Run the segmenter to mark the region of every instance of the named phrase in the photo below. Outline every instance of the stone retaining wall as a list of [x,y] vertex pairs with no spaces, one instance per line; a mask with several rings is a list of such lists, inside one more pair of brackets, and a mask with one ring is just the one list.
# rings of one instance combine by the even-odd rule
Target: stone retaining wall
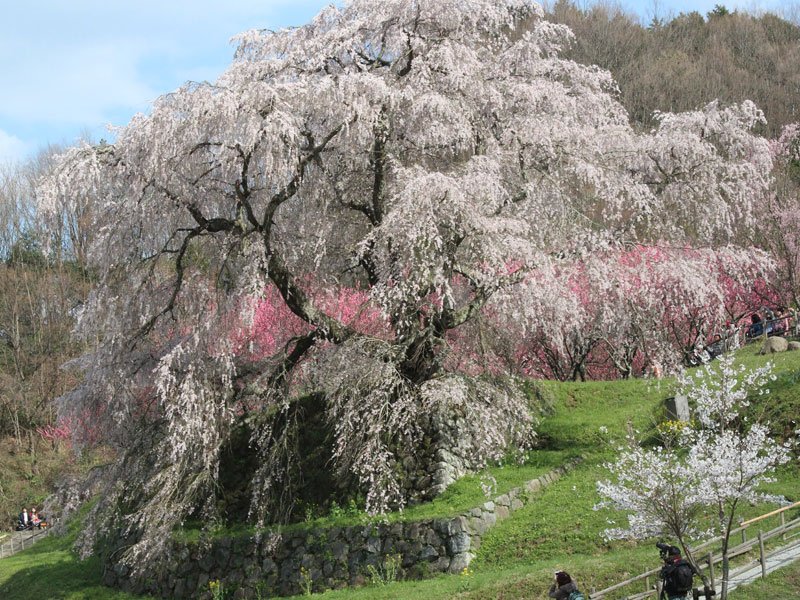
[[106,585],[137,593],[148,593],[166,598],[210,598],[209,581],[219,579],[226,589],[235,589],[234,598],[256,598],[259,587],[262,596],[300,594],[301,568],[313,582],[314,591],[362,585],[368,581],[372,569],[380,570],[389,557],[399,560],[405,578],[419,578],[442,572],[457,573],[469,565],[486,532],[497,523],[509,517],[512,512],[532,502],[536,493],[576,466],[583,458],[578,458],[457,517],[416,521],[261,534],[232,538],[219,538],[197,543],[175,542],[163,569],[146,577],[132,577],[127,565],[107,565],[102,579]]
[[476,462],[473,450],[476,444],[469,425],[463,415],[452,409],[447,412],[435,412],[427,418],[423,417],[419,425],[428,433],[424,438],[430,441],[429,445],[415,447],[412,455],[397,457],[398,464],[393,464],[399,474],[399,483],[408,506],[412,506],[432,500],[444,491],[449,485],[465,475],[473,473],[481,466]]

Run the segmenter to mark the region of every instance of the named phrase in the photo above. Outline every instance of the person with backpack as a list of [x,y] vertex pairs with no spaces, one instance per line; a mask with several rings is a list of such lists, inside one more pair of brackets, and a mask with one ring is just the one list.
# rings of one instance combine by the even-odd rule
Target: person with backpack
[[666,598],[669,600],[685,600],[688,593],[692,590],[693,584],[693,577],[696,572],[693,566],[687,561],[681,558],[680,549],[674,546],[669,546],[666,557],[664,557],[664,566],[660,571],[659,576],[664,582],[662,593],[662,598]]
[[551,586],[549,592],[549,596],[558,600],[585,600],[584,595],[578,590],[576,582],[571,578],[569,574],[563,571],[557,571],[554,578],[554,582]]

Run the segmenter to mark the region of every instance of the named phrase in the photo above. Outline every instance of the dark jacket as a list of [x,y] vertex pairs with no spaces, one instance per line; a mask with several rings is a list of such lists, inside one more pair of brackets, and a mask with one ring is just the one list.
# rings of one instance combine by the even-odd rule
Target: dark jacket
[[695,570],[689,562],[683,559],[678,559],[666,565],[660,571],[659,577],[664,580],[664,588],[669,596],[674,597],[684,597],[688,593],[685,591],[680,591],[674,588],[672,574],[681,566],[688,566],[692,573],[695,574]]
[[561,586],[557,588],[555,583],[552,584],[549,591],[549,596],[558,600],[566,600],[573,591],[577,591],[578,589],[575,581],[571,580],[570,582]]

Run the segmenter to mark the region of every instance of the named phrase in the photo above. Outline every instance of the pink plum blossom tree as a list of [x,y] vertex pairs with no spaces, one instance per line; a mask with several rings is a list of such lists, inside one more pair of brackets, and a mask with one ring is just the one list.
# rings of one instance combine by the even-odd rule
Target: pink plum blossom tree
[[647,365],[677,366],[691,354],[698,341],[704,343],[713,332],[721,332],[732,311],[742,311],[736,318],[759,307],[764,300],[746,292],[762,280],[771,261],[764,253],[732,246],[713,248],[674,247],[662,242],[658,245],[640,246],[596,252],[568,265],[562,265],[556,273],[537,279],[536,305],[528,301],[536,320],[521,340],[518,357],[527,374],[562,380],[586,378],[607,379],[641,374]]
[[[572,294],[542,293],[539,283],[594,252],[665,239],[680,245],[697,238],[711,248],[730,242],[738,228],[752,225],[754,203],[768,186],[771,163],[766,141],[750,132],[764,117],[750,101],[724,108],[715,103],[686,115],[661,114],[652,134],[632,129],[608,72],[558,57],[573,36],[566,27],[545,22],[541,7],[527,0],[354,0],[341,7],[329,6],[304,27],[241,34],[233,63],[215,83],[190,83],[162,97],[118,132],[114,145],[70,149],[37,193],[45,217],[89,194],[100,199],[94,243],[88,255],[99,282],[80,315],[77,334],[96,343],[96,351],[82,360],[86,383],[60,400],[62,415],[95,413],[108,441],[120,448],[121,457],[87,529],[89,542],[102,535],[129,535],[135,541],[120,559],[143,569],[163,552],[171,530],[191,513],[216,519],[214,500],[221,452],[244,413],[252,430],[250,445],[259,455],[257,471],[242,475],[252,482],[251,515],[260,522],[284,519],[291,503],[298,411],[291,392],[320,391],[332,440],[334,467],[359,479],[372,512],[404,502],[394,466],[398,448],[412,452],[432,412],[460,411],[473,431],[474,454],[480,461],[501,455],[508,444],[524,444],[532,421],[525,400],[505,378],[470,378],[452,369],[449,337],[487,311],[513,323],[522,337],[535,328],[541,308],[568,315]],[[241,333],[259,320],[259,296],[275,299],[287,326],[258,360],[243,351]],[[359,290],[358,312],[379,315],[380,328],[360,327],[325,298],[343,288]]]

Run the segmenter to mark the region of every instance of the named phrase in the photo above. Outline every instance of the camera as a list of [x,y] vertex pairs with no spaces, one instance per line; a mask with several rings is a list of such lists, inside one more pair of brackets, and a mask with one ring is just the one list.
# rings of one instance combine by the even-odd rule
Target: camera
[[677,548],[668,544],[658,541],[656,545],[660,552],[660,556],[662,560],[666,560],[666,559],[669,554],[671,549]]

